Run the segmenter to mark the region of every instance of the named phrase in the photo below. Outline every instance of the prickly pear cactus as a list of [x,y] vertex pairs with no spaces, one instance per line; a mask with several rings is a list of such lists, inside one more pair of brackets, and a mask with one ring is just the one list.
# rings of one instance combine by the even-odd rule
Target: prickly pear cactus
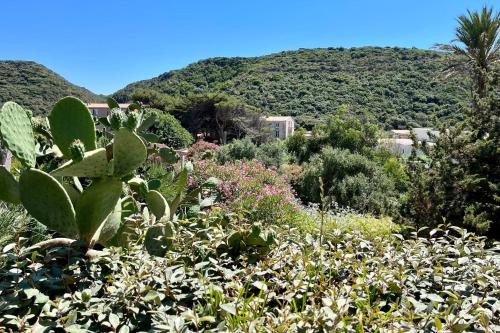
[[76,219],[80,234],[80,238],[88,242],[89,242],[103,222],[107,219],[108,215],[113,211],[119,200],[122,192],[122,183],[120,180],[113,178],[105,178],[96,181],[84,191],[76,206]]
[[124,112],[119,108],[115,108],[110,111],[110,113],[108,119],[110,126],[114,131],[118,130],[123,126],[126,121],[126,118]]
[[179,161],[179,156],[175,150],[169,147],[164,147],[159,149],[159,154],[161,159],[163,163],[173,164]]
[[151,212],[155,215],[157,219],[160,219],[165,216],[165,217],[170,218],[170,211],[169,206],[166,200],[160,192],[154,190],[150,190],[152,191],[148,191],[145,197],[145,200]]
[[87,151],[96,149],[96,135],[94,122],[91,113],[83,102],[76,98],[72,97],[64,97],[56,103],[49,116],[49,121],[52,135],[56,144],[66,158],[71,159],[70,145],[77,139],[81,141]]
[[16,204],[20,203],[20,198],[19,185],[17,181],[14,177],[4,166],[0,166],[0,200],[3,201]]
[[137,127],[139,123],[140,119],[140,114],[136,111],[130,111],[128,114],[127,119],[125,123],[125,127],[131,130],[135,130]]
[[83,158],[80,162],[72,161],[67,162],[51,173],[54,176],[60,177],[61,176],[67,176],[86,177],[93,178],[105,176],[107,168],[108,163],[106,149],[104,148],[101,148],[85,153]]
[[132,131],[126,128],[122,128],[115,132],[113,148],[114,174],[115,176],[120,177],[127,175],[131,173],[145,162],[147,155],[147,150],[141,139]]
[[68,237],[77,237],[79,233],[74,209],[71,200],[61,184],[54,178],[48,174],[40,170],[34,169],[29,169],[22,173],[19,181],[21,201],[28,213],[50,229],[54,230]]
[[117,203],[114,209],[102,224],[94,235],[92,241],[100,244],[105,245],[107,241],[114,237],[120,228],[122,220],[121,216],[122,212],[122,204],[120,199]]
[[70,155],[73,161],[78,162],[82,161],[84,157],[85,151],[85,147],[82,142],[78,139],[76,139],[76,140],[72,142],[69,148],[70,151]]
[[35,140],[33,135],[32,124],[27,112],[20,106],[13,102],[6,102],[3,106],[0,112],[0,140],[11,153],[26,167],[34,167],[36,162],[35,147]]

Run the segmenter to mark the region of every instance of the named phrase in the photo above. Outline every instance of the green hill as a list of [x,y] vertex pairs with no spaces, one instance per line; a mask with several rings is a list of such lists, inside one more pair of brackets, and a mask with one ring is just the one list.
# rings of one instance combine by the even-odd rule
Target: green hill
[[31,61],[0,61],[0,104],[10,100],[14,101],[28,109],[32,110],[35,115],[46,114],[58,99],[68,95],[72,95],[78,97],[86,102],[101,101],[103,97],[95,94],[84,88],[75,85],[69,82],[59,75],[42,65]]
[[434,51],[403,48],[364,47],[360,48],[337,48],[303,49],[250,58],[212,58],[192,64],[182,69],[165,73],[155,78],[134,83],[115,93],[114,97],[122,101],[128,100],[136,88],[149,88],[169,95],[210,92],[226,92],[239,97],[247,103],[270,113],[295,116],[301,125],[312,125],[323,115],[336,111],[339,105],[346,104],[356,111],[370,114],[386,127],[427,126],[435,123],[435,119],[460,118],[460,103],[466,100],[467,91],[461,79],[445,80],[441,72],[447,67],[443,54]]

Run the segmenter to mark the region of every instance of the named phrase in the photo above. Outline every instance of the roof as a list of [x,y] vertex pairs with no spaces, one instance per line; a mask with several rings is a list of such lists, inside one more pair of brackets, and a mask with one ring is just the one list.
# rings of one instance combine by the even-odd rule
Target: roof
[[392,133],[401,134],[410,134],[410,130],[391,130]]
[[293,118],[290,116],[270,116],[265,118],[266,121],[284,121],[289,120],[293,121]]
[[387,139],[383,139],[379,140],[380,143],[388,145],[398,145],[409,146],[413,145],[413,140],[409,139],[395,139],[389,138]]
[[[105,103],[87,103],[87,107],[89,108],[98,109],[109,109],[109,106]],[[119,104],[119,107],[123,109],[125,109],[129,107],[130,103],[122,103],[124,104]]]

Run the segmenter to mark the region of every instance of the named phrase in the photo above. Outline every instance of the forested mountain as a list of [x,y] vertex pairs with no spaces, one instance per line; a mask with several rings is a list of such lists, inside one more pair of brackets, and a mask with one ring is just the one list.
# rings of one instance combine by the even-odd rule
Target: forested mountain
[[42,65],[31,61],[0,61],[0,104],[11,100],[32,111],[35,115],[42,114],[47,114],[50,109],[61,97],[71,95],[79,98],[86,102],[102,101],[103,97],[95,94],[84,88],[74,85],[56,73]]
[[149,88],[163,93],[185,95],[190,93],[225,92],[239,97],[246,103],[260,108],[266,112],[293,116],[302,124],[312,125],[324,115],[336,111],[341,104],[348,104],[354,111],[371,115],[387,128],[399,128],[409,126],[427,126],[435,123],[435,119],[460,118],[460,104],[467,99],[467,87],[461,78],[445,80],[442,74],[447,64],[444,54],[434,51],[404,48],[363,47],[359,48],[331,48],[303,49],[250,58],[213,58],[197,62],[182,69],[165,73],[155,78],[134,83],[115,93],[114,97],[124,102],[137,88]]

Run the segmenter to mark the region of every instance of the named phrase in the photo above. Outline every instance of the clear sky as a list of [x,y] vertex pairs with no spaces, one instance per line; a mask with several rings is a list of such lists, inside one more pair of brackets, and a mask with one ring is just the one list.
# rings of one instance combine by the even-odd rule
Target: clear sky
[[484,5],[494,6],[495,10],[500,10],[500,0],[291,0],[233,0],[229,1],[209,0],[175,0],[0,0],[0,59],[31,60],[41,63],[60,74],[70,81],[98,93],[111,93],[134,81],[150,78],[172,69],[180,68],[201,59],[217,56],[253,56],[300,48],[365,46],[369,45],[429,48],[435,43],[451,41],[457,16],[469,9],[478,9]]

